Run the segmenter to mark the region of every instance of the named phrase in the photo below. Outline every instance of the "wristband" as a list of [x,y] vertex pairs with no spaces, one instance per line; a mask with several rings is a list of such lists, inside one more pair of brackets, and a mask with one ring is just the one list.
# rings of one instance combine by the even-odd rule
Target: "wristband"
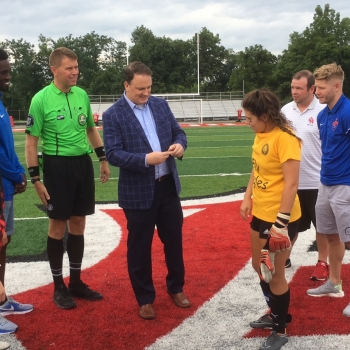
[[282,228],[288,225],[290,218],[290,214],[288,213],[280,213],[280,211],[277,215],[276,221],[275,222],[275,226],[279,228]]
[[103,158],[99,158],[99,162],[106,161],[107,161],[107,158],[105,157],[101,157]]
[[40,181],[40,178],[32,178],[31,181],[32,184],[36,184],[34,183]]
[[28,167],[28,170],[30,177],[40,176],[39,166],[35,166],[31,167]]
[[98,158],[103,157],[107,156],[106,155],[105,151],[104,146],[99,146],[101,147],[98,147],[94,149],[96,154]]

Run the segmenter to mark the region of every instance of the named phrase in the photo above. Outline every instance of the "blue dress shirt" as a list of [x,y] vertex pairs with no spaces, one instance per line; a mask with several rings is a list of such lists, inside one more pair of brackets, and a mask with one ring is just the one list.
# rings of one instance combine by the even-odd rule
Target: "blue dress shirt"
[[[144,132],[145,132],[147,138],[154,152],[159,151],[157,152],[162,152],[158,136],[156,131],[156,127],[152,112],[150,108],[148,103],[141,105],[137,105],[128,99],[124,91],[124,96],[134,113],[136,117],[140,123]],[[165,161],[160,164],[155,166],[155,179],[170,173],[170,171]],[[145,155],[145,164],[148,168],[148,166]]]

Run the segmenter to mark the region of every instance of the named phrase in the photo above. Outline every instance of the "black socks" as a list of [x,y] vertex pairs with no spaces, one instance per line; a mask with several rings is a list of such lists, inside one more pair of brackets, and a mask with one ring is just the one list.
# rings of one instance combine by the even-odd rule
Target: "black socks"
[[47,242],[47,252],[51,270],[55,287],[55,289],[59,286],[64,284],[62,273],[63,256],[64,252],[63,239],[57,240],[50,237],[48,237]]
[[67,243],[67,251],[69,259],[70,265],[70,281],[69,285],[72,286],[77,285],[80,281],[81,272],[81,268],[84,251],[84,235],[74,235],[69,232]]
[[278,333],[284,334],[285,332],[287,318],[290,300],[290,291],[288,288],[288,291],[281,295],[274,295],[270,290],[269,297],[271,311],[270,316],[272,317],[274,324],[274,330]]

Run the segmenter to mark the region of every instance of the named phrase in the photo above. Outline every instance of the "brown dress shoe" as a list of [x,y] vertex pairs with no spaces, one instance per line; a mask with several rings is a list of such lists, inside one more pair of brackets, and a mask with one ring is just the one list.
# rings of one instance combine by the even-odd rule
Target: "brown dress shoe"
[[140,306],[140,309],[139,313],[140,317],[147,320],[151,320],[155,318],[156,318],[156,313],[154,308],[152,304],[147,304]]
[[183,308],[188,308],[192,305],[191,304],[183,292],[177,293],[175,294],[168,291],[168,293],[173,300],[176,306]]

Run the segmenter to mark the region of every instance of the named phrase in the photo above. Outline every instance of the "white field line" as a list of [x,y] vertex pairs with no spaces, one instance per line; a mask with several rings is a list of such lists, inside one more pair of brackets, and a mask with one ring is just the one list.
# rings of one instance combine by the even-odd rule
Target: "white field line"
[[[191,177],[209,177],[222,176],[220,177],[227,176],[243,176],[252,174],[250,173],[227,173],[229,174],[223,173],[220,173],[216,174],[208,174],[190,175],[179,175],[180,178]],[[117,180],[120,178],[118,177],[110,177],[109,180]],[[99,178],[95,178],[96,182],[97,181],[101,180]]]

